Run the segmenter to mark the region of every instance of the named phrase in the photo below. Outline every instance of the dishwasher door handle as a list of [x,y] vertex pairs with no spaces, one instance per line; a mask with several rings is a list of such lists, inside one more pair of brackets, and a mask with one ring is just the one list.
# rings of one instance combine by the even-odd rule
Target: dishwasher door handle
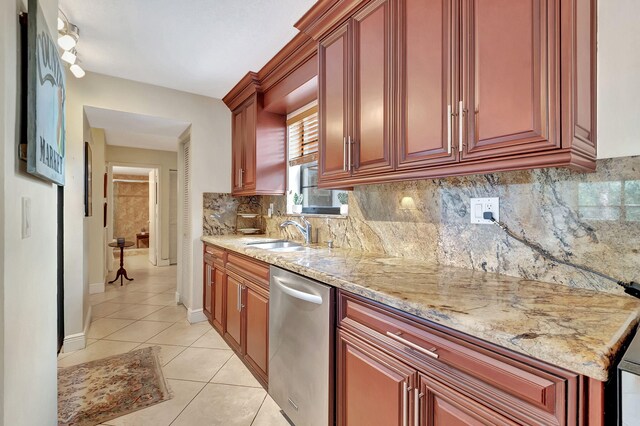
[[298,299],[315,304],[322,305],[322,298],[316,295],[303,292],[289,287],[284,284],[280,278],[273,276],[274,280],[279,286],[284,293],[294,298]]

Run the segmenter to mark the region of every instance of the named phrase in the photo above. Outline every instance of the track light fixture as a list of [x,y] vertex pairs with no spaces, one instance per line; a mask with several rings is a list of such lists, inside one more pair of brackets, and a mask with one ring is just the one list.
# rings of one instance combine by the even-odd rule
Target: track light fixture
[[76,48],[79,38],[80,31],[78,27],[70,22],[64,13],[59,8],[59,12],[57,22],[57,27],[59,36],[58,41],[58,45],[63,51],[61,55],[62,60],[70,65],[70,70],[76,78],[81,78],[85,75],[85,71],[78,64],[77,52]]

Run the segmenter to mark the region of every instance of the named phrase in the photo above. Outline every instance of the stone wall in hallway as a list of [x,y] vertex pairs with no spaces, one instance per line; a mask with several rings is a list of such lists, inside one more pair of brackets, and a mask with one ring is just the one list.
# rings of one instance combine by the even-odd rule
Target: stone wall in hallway
[[[141,232],[143,228],[148,232],[149,224],[149,188],[148,179],[146,176],[114,174],[113,179],[138,180],[142,182],[120,182],[114,181],[114,238],[125,236],[126,240],[136,242],[136,234]],[[141,248],[143,244],[146,246],[146,242],[141,242]]]

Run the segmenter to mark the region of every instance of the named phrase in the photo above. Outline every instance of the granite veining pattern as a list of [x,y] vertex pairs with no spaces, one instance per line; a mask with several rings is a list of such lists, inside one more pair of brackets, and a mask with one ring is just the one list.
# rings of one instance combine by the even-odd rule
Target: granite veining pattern
[[259,241],[261,237],[216,236],[204,236],[203,241],[258,259],[382,303],[414,315],[560,367],[603,381],[608,379],[613,360],[624,340],[634,330],[640,316],[640,301],[629,296],[611,294],[502,275],[494,273],[454,267],[418,260],[355,250],[314,246],[300,252],[274,252],[249,246],[245,243]]
[[[224,193],[203,193],[203,235],[223,235],[234,234],[236,230],[236,213],[239,204],[250,202],[251,197],[234,197],[230,194]],[[256,227],[255,223],[249,222],[243,222],[239,226]],[[245,221],[248,219],[240,219]]]
[[[623,290],[613,282],[546,259],[534,251],[509,237],[497,225],[471,225],[469,204],[472,197],[499,197],[501,219],[512,231],[537,243],[546,251],[563,260],[592,267],[617,279],[640,281],[640,156],[598,160],[596,173],[582,173],[553,168],[362,186],[349,193],[349,218],[310,218],[315,230],[319,229],[320,241],[333,240],[336,246],[482,271],[495,272],[511,276],[618,294]],[[278,225],[286,218],[286,197],[263,197],[262,205],[275,204],[276,215],[267,221],[267,235],[277,238],[286,237],[300,241],[301,237],[292,227],[281,231]]]

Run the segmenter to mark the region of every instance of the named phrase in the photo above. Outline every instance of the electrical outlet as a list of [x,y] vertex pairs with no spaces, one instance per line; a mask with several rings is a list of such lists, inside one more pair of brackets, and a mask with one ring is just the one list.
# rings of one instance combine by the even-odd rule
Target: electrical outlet
[[470,209],[471,223],[476,224],[492,224],[492,221],[484,218],[483,216],[484,212],[491,212],[496,221],[500,221],[499,208],[499,200],[498,196],[493,198],[471,198],[470,205]]

